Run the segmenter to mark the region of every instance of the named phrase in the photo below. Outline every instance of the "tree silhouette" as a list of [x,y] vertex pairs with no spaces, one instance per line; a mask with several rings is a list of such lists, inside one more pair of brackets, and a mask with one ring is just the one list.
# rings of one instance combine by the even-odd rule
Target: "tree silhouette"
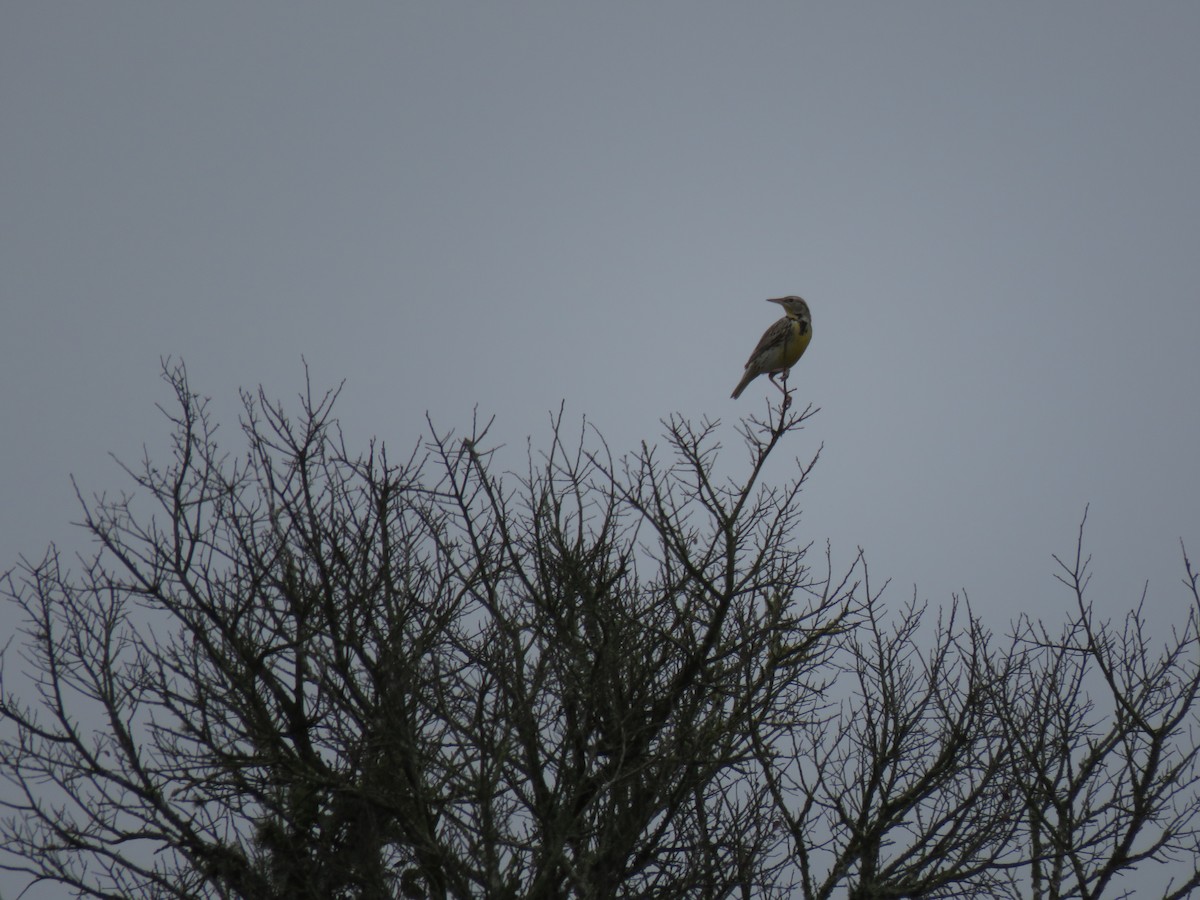
[[428,425],[428,437],[398,463],[378,444],[349,453],[332,414],[337,392],[303,394],[296,420],[261,392],[244,395],[241,455],[219,448],[206,402],[191,390],[182,365],[165,364],[173,437],[170,461],[125,467],[136,491],[79,500],[97,551],[70,572],[56,550],[7,574],[4,591],[25,625],[4,656],[0,866],[92,897],[785,897],[1116,896],[1134,865],[1177,877],[1162,895],[1183,898],[1197,886],[1197,580],[1185,560],[1192,613],[1159,651],[1136,610],[1121,630],[1096,621],[1084,597],[1086,561],[1064,568],[1078,611],[1061,633],[1028,619],[999,641],[957,600],[925,635],[928,610],[914,603],[888,614],[860,551],[842,572],[804,540],[798,501],[816,453],[782,486],[764,481],[764,465],[816,412],[782,404],[739,427],[747,454],[739,475],[724,475],[716,423],[668,419],[663,442],[617,458],[588,426],[571,439],[559,411],[545,453],[529,453],[522,474],[501,473],[486,421],[461,436]]

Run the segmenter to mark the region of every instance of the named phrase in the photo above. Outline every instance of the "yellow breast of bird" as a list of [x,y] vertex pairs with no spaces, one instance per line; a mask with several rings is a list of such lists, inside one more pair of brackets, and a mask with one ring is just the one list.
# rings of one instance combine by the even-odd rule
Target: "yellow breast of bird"
[[811,339],[812,331],[807,323],[792,319],[789,323],[790,328],[781,350],[780,368],[789,368],[795,364],[805,351]]

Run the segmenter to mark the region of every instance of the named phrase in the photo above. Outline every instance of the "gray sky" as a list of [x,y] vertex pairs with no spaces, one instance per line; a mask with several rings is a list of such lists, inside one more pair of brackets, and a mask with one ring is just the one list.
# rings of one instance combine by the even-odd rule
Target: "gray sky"
[[374,434],[408,447],[428,410],[441,425],[464,427],[474,405],[498,418],[495,435],[516,447],[545,441],[548,409],[589,416],[619,450],[658,433],[657,419],[672,412],[723,418],[732,450],[734,418],[763,407],[766,382],[729,401],[747,353],[778,311],[763,299],[795,291],[812,303],[816,339],[794,374],[799,396],[823,411],[788,450],[805,457],[822,441],[826,451],[806,498],[808,531],[846,558],[861,543],[880,575],[940,603],[961,587],[986,611],[1055,610],[1068,599],[1051,583],[1050,553],[1069,551],[1085,502],[1102,601],[1122,609],[1147,577],[1157,603],[1179,603],[1180,537],[1200,555],[1197,410],[1200,259],[1200,6],[1193,4],[394,3],[6,3],[0,30],[0,286],[1,558],[72,538],[71,472],[90,490],[124,485],[107,451],[129,458],[167,434],[152,404],[168,399],[157,375],[160,354],[181,355],[232,431],[237,386],[263,383],[280,398],[296,395],[305,355],[320,386],[348,379],[340,413],[355,441]]
[[811,301],[816,339],[795,373],[800,397],[824,410],[791,450],[801,457],[826,444],[807,501],[809,531],[847,557],[861,543],[881,575],[939,602],[961,587],[986,609],[1043,610],[1054,592],[1049,554],[1068,550],[1086,502],[1098,577],[1119,609],[1145,578],[1165,604],[1180,573],[1179,537],[1200,553],[1197,402],[1200,322],[1200,7],[1193,4],[358,4],[7,4],[0,33],[0,185],[2,558],[71,538],[71,472],[90,490],[122,485],[107,452],[129,457],[166,435],[152,404],[167,397],[157,377],[159,355],[179,355],[231,427],[237,386],[263,383],[278,397],[300,390],[303,354],[321,386],[348,379],[340,414],[356,440],[374,434],[408,446],[428,409],[443,426],[465,426],[473,406],[498,417],[495,435],[516,446],[545,439],[548,409],[589,416],[619,450],[657,433],[657,419],[674,411],[733,419],[763,406],[764,382],[735,402],[727,398],[750,348],[778,311],[763,299],[795,291]]

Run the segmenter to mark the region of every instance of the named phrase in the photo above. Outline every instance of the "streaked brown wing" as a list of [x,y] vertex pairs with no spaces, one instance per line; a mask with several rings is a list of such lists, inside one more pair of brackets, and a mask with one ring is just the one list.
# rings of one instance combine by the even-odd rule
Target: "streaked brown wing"
[[786,341],[790,331],[790,320],[785,316],[774,323],[764,332],[758,344],[748,358],[746,366],[750,365],[758,356],[773,345],[781,344]]

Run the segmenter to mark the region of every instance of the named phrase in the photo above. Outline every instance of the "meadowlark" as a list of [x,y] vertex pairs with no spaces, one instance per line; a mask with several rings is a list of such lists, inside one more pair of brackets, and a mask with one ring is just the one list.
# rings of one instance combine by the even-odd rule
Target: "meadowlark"
[[811,339],[812,333],[811,316],[807,303],[798,296],[791,295],[766,301],[782,305],[785,315],[767,329],[747,361],[744,374],[730,397],[737,399],[750,382],[759,375],[766,373],[773,383],[786,393],[786,388],[775,380],[776,375],[782,373],[785,384],[790,369],[804,353]]

